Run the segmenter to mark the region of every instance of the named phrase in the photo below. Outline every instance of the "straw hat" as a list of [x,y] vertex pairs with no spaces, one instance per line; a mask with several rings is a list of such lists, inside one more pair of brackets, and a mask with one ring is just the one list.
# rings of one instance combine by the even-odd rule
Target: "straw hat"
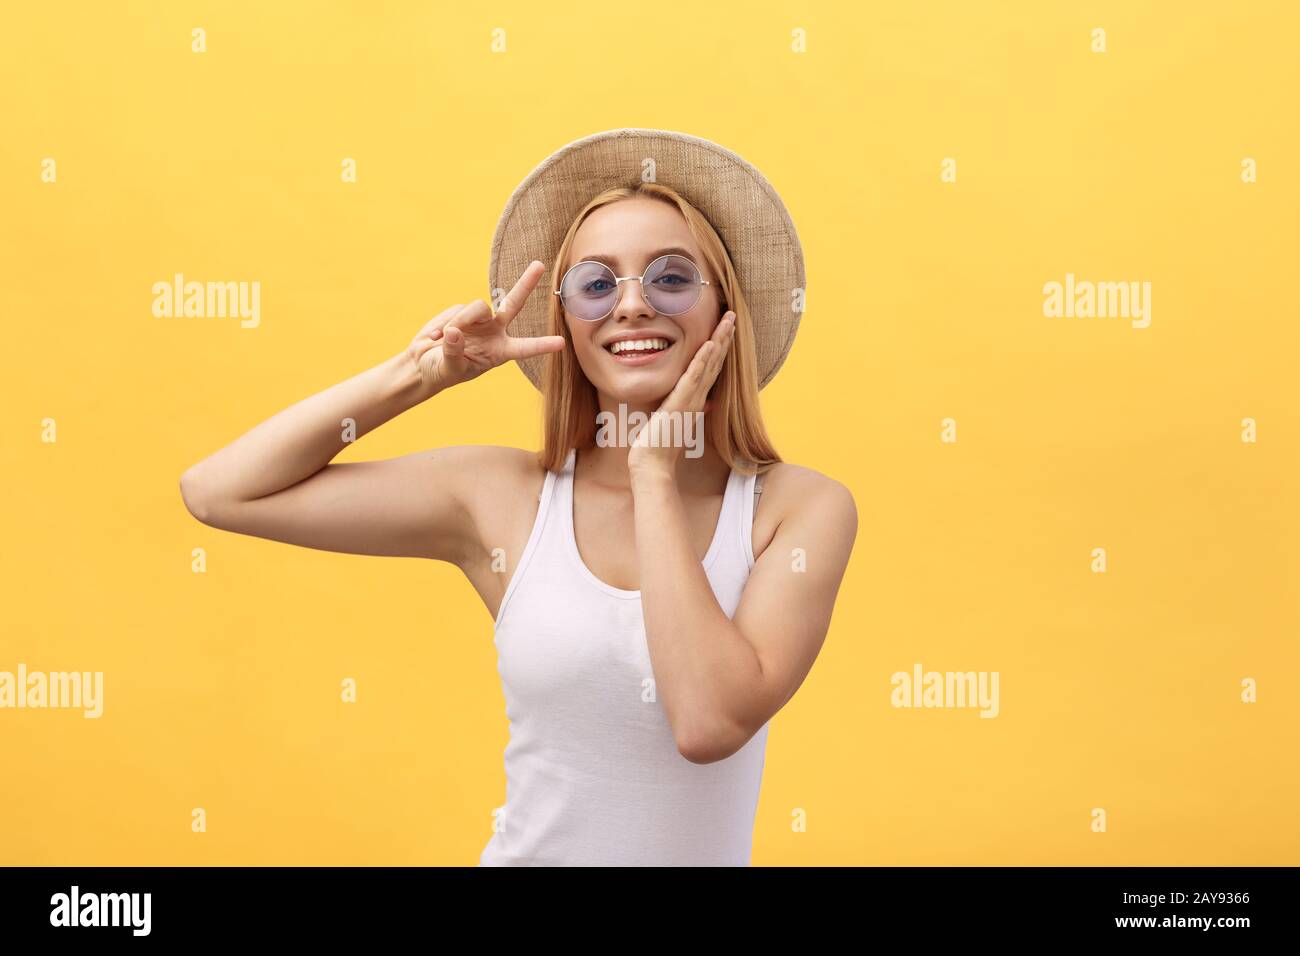
[[[791,348],[800,320],[795,291],[806,289],[803,255],[796,230],[780,197],[758,170],[734,153],[711,141],[679,132],[658,129],[622,128],[594,134],[566,145],[538,165],[513,192],[499,220],[492,243],[489,276],[490,290],[509,290],[534,258],[552,267],[563,237],[580,210],[596,195],[609,187],[638,185],[647,158],[654,160],[654,180],[677,191],[705,216],[721,238],[728,251],[750,308],[757,347],[757,369],[760,389],[774,377]],[[510,334],[521,338],[546,335],[549,297],[559,276],[539,283],[511,324]],[[541,389],[544,355],[518,361],[533,385]]]

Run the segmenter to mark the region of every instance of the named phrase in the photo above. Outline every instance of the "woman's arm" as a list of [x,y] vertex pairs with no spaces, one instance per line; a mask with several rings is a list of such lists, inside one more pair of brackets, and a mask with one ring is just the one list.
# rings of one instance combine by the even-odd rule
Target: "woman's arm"
[[526,270],[495,316],[484,301],[450,307],[422,328],[406,351],[285,409],[185,471],[179,486],[186,506],[198,520],[221,529],[319,549],[363,554],[427,557],[459,563],[474,545],[475,529],[471,483],[476,467],[497,450],[473,445],[418,452],[390,460],[332,464],[332,460],[349,443],[446,388],[471,379],[502,362],[563,347],[562,337],[512,338],[505,331],[545,269],[535,262]]
[[790,700],[809,672],[824,641],[857,530],[856,506],[846,486],[808,469],[782,465],[780,481],[770,472],[764,483],[763,504],[782,516],[774,536],[755,563],[733,619],[724,614],[690,541],[684,509],[671,471],[648,469],[634,473],[635,523],[644,616],[658,693],[683,756],[697,764],[721,760],[736,752]]
[[847,487],[808,469],[783,466],[768,473],[764,486],[765,506],[780,518],[774,536],[752,568],[735,615],[730,620],[720,606],[690,540],[685,512],[676,484],[676,463],[682,451],[663,440],[664,412],[698,412],[708,408],[708,393],[715,383],[732,340],[736,315],[728,310],[629,450],[628,463],[634,499],[634,522],[644,618],[656,686],[680,752],[695,764],[722,760],[739,750],[793,695],[810,670],[827,633],[835,601],[856,534],[856,507]]
[[202,523],[228,531],[329,551],[455,560],[468,545],[471,526],[459,504],[455,483],[457,459],[471,453],[468,448],[416,453],[387,461],[330,464],[347,443],[345,421],[352,418],[355,439],[437,393],[405,354],[401,354],[281,411],[186,471],[179,486],[186,506]]

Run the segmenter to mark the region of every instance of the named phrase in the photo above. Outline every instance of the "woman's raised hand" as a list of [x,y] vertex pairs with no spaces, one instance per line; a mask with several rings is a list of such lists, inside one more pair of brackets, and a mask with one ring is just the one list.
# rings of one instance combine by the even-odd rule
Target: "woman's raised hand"
[[437,391],[469,380],[502,363],[564,349],[565,339],[558,335],[521,338],[510,336],[507,329],[545,272],[545,265],[534,259],[505,297],[495,315],[484,301],[478,300],[467,305],[457,304],[446,309],[427,323],[414,338],[407,351],[425,383]]
[[656,469],[671,477],[675,474],[676,461],[682,456],[682,446],[673,443],[674,429],[672,415],[695,415],[700,423],[712,404],[709,394],[718,377],[734,337],[736,314],[729,309],[716,326],[709,340],[703,343],[673,389],[645,424],[639,428],[629,450],[628,457],[629,471],[634,475]]

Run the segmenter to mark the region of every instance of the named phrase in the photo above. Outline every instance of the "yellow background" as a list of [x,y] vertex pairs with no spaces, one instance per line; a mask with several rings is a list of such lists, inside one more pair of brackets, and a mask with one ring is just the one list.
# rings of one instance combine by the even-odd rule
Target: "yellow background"
[[[0,670],[104,670],[106,712],[0,711],[0,864],[475,864],[503,798],[507,729],[488,613],[453,566],[326,553],[210,530],[187,514],[177,489],[181,471],[281,408],[392,356],[443,306],[485,296],[489,239],[509,192],[549,152],[581,136],[622,125],[673,128],[719,141],[757,165],[786,199],[808,256],[808,308],[791,357],[762,400],[781,455],[845,481],[859,502],[860,533],[825,649],[803,689],[773,722],[752,861],[764,864],[1300,864],[1296,815],[1298,700],[1297,312],[1297,13],[1290,3],[745,3],[729,4],[549,4],[161,2],[11,5],[0,38],[4,470]],[[537,445],[538,397],[517,368],[505,368],[388,423],[338,460],[383,458],[456,442]],[[891,708],[889,675],[920,662],[926,669],[999,671],[1002,714]],[[1152,324],[1043,317],[1042,286],[1070,272],[1082,279],[1152,282]],[[151,285],[173,276],[262,283],[262,322],[153,318]],[[342,678],[359,680],[358,704],[339,703]],[[1108,549],[1109,573],[1090,573],[1092,548]],[[192,548],[208,549],[208,573],[191,573]],[[1258,680],[1259,703],[1240,702],[1244,677]],[[358,160],[358,183],[341,183],[342,158]],[[1091,808],[1106,808],[1108,832],[1090,832]],[[190,832],[193,807],[207,809],[208,833]],[[1259,443],[1240,441],[1244,417],[1258,420]],[[1242,158],[1258,160],[1258,183],[1241,182]],[[943,157],[957,159],[957,183],[939,181]],[[57,420],[58,443],[39,441],[43,418]],[[1092,28],[1106,29],[1108,52],[1090,52]],[[939,442],[945,417],[957,420],[957,444]],[[57,160],[57,183],[39,181],[43,158]],[[193,27],[206,29],[207,53],[190,52]],[[790,51],[795,28],[807,30],[807,53]],[[506,30],[507,52],[491,53],[493,29]],[[807,811],[807,833],[791,832],[794,809]]]

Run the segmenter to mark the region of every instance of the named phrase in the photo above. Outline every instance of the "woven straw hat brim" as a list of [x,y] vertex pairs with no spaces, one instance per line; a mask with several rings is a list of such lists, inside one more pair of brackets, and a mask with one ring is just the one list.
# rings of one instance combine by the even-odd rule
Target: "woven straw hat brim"
[[[784,364],[799,325],[806,281],[803,254],[795,227],[779,195],[755,167],[731,151],[705,139],[669,130],[623,128],[594,134],[564,146],[536,167],[511,195],[496,227],[490,254],[489,289],[508,291],[534,258],[551,269],[563,237],[579,211],[598,193],[613,186],[634,186],[641,181],[646,159],[654,160],[654,181],[675,189],[708,219],[728,250],[750,309],[755,333],[759,387],[764,387]],[[540,281],[509,328],[512,337],[546,336],[548,301],[559,277],[550,276]],[[540,389],[545,356],[537,356],[518,363],[533,385]]]

